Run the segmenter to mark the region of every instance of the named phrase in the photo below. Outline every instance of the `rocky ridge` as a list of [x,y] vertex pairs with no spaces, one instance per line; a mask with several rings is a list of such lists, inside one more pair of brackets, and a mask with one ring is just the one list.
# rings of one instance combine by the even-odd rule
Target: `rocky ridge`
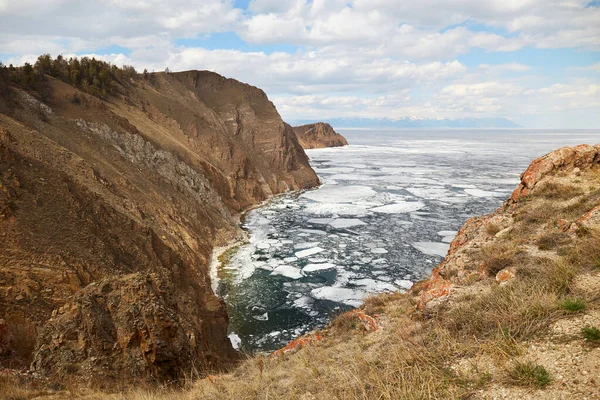
[[336,132],[334,130],[328,123],[318,122],[317,123],[298,126],[293,128],[296,135],[300,143],[304,149],[308,149],[332,147],[339,147],[348,145],[348,143],[344,137]]
[[46,376],[107,382],[146,379],[171,380],[190,372],[223,367],[239,357],[226,337],[227,319],[224,304],[211,291],[208,267],[213,247],[227,242],[239,234],[238,213],[276,194],[319,184],[290,126],[284,123],[262,90],[206,71],[139,75],[119,83],[117,94],[101,100],[57,79],[46,77],[50,93],[41,97],[14,84],[0,99],[0,249],[0,365],[12,368],[27,368]]

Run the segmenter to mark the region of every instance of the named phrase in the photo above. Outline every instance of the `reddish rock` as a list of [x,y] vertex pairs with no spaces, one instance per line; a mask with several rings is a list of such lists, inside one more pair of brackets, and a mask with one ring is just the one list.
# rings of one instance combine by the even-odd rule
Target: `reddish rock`
[[503,269],[497,273],[495,278],[497,283],[501,284],[510,280],[514,279],[516,276],[516,268],[512,267],[507,268]]
[[573,147],[565,147],[547,154],[533,161],[527,169],[521,176],[521,182],[512,194],[508,204],[517,202],[520,197],[528,195],[535,186],[542,178],[550,173],[559,169],[570,168],[578,168],[581,170],[589,167],[594,163],[600,162],[600,145],[590,146],[592,145],[583,144]]
[[370,332],[379,330],[380,326],[374,317],[367,315],[364,311],[359,309],[354,309],[346,314],[351,317],[356,317],[362,324],[366,331]]
[[568,220],[564,219],[559,219],[556,224],[557,224],[557,227],[562,230],[566,230],[569,226],[570,225]]
[[569,226],[566,233],[572,234],[582,227],[591,227],[596,226],[596,227],[600,225],[600,205],[595,207],[586,213]]
[[314,343],[323,339],[322,334],[318,332],[305,335],[293,340],[284,347],[270,354],[270,356],[281,356],[285,354],[292,354],[297,352],[301,349],[307,345]]

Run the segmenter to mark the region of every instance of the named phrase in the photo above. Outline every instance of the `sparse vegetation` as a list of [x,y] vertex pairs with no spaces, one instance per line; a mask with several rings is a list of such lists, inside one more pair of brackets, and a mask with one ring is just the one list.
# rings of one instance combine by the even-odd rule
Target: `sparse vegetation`
[[580,186],[569,185],[558,183],[550,182],[544,184],[535,190],[535,195],[546,199],[553,200],[568,200],[579,196],[584,193]]
[[512,266],[515,261],[515,257],[518,252],[517,248],[510,242],[494,242],[494,243],[486,246],[481,249],[481,259],[487,271],[490,276],[495,275],[502,269]]
[[486,226],[486,233],[493,237],[495,235],[503,229],[497,224],[491,223]]
[[568,298],[560,302],[560,308],[566,311],[573,312],[581,311],[585,309],[586,308],[584,299],[574,299]]
[[591,342],[595,344],[600,344],[600,329],[597,328],[593,326],[584,326],[586,327],[582,328],[582,332],[583,336],[586,341]]
[[537,240],[536,244],[540,250],[552,250],[556,249],[560,246],[570,242],[570,237],[566,233],[562,232],[552,232],[543,235]]
[[512,385],[529,387],[542,388],[548,385],[551,381],[549,372],[542,366],[535,364],[532,362],[521,362],[517,361],[507,370],[508,380]]

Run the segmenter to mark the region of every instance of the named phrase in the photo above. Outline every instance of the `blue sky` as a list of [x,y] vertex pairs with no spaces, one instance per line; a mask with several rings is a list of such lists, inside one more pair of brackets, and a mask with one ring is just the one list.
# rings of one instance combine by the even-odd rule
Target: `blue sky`
[[506,117],[528,128],[600,128],[600,7],[598,1],[556,0],[423,0],[419,2],[400,2],[396,0],[173,0],[91,0],[83,3],[79,0],[0,0],[0,60],[5,63],[23,64],[43,53],[70,55],[93,55],[115,63],[133,65],[139,70],[165,70],[207,69],[263,88],[286,120],[344,117],[377,117],[400,118],[406,116],[427,118]]

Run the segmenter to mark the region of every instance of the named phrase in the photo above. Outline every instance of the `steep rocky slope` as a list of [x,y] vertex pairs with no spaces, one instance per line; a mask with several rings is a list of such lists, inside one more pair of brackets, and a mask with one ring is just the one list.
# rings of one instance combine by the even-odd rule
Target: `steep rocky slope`
[[38,373],[51,376],[111,381],[153,378],[168,380],[199,370],[223,367],[238,357],[226,337],[227,317],[223,303],[212,293],[207,269],[213,246],[223,244],[236,236],[239,212],[281,192],[315,186],[319,182],[290,126],[284,123],[264,92],[254,87],[203,70],[178,73],[139,75],[119,83],[117,94],[103,101],[59,80],[46,77],[48,88],[41,102],[39,94],[14,86],[0,98],[0,341],[0,366],[16,368],[31,366]]
[[344,137],[336,132],[334,130],[329,124],[321,122],[299,126],[293,128],[296,135],[300,143],[304,149],[322,148],[331,147],[338,147],[348,145],[348,143]]

